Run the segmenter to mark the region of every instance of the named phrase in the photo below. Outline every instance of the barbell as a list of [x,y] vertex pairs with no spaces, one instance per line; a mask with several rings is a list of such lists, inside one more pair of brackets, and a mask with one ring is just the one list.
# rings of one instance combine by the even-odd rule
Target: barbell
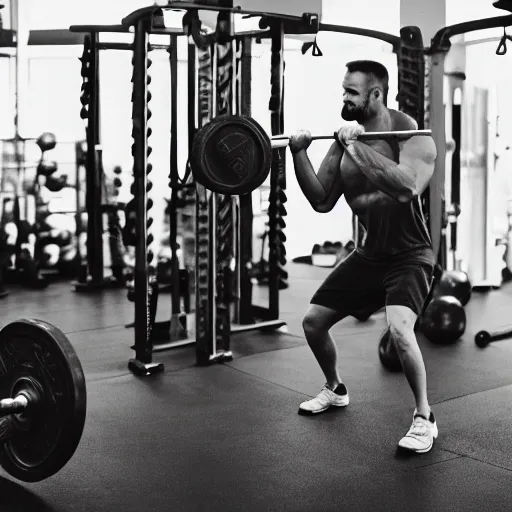
[[54,475],[70,460],[79,444],[85,424],[87,397],[85,379],[81,364],[69,340],[59,329],[48,323],[40,320],[26,319],[9,323],[0,332],[0,396],[9,396],[0,401],[0,466],[13,477],[26,482],[37,482]]
[[[285,135],[269,136],[257,121],[248,116],[225,115],[214,118],[199,129],[195,135],[189,160],[192,173],[196,181],[211,191],[227,195],[241,195],[249,193],[258,188],[266,179],[270,171],[273,150],[288,146],[290,137]],[[432,136],[431,130],[406,130],[408,131],[366,132],[356,138],[361,141],[374,140],[403,140],[416,136]],[[330,135],[313,135],[312,140],[334,139],[336,134]]]

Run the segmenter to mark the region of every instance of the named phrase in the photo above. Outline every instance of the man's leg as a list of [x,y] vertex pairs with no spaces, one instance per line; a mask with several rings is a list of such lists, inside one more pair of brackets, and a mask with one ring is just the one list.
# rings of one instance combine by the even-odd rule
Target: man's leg
[[404,373],[413,393],[416,403],[417,413],[427,418],[430,416],[430,408],[427,395],[427,382],[426,371],[422,355],[418,345],[414,330],[417,314],[408,307],[396,305],[389,305],[386,309],[387,319],[392,339],[403,367]]
[[304,318],[302,323],[306,339],[321,369],[325,376],[328,386],[334,390],[342,381],[338,369],[336,345],[329,332],[330,328],[348,315],[343,312],[339,312],[321,305],[314,304],[310,304]]
[[414,329],[417,317],[421,313],[423,305],[429,291],[432,273],[430,266],[414,261],[392,265],[385,279],[387,292],[386,311],[390,333],[403,367],[404,373],[413,393],[416,405],[412,425],[405,437],[400,440],[399,447],[419,453],[424,453],[430,450],[438,433],[436,421],[429,405],[427,393],[427,380],[425,367],[422,355],[418,345]]
[[322,412],[333,406],[343,406],[348,405],[348,394],[338,370],[337,351],[336,346],[329,332],[331,327],[347,316],[354,316],[358,318],[366,318],[384,305],[385,291],[382,285],[382,269],[371,266],[354,251],[335,268],[320,287],[313,297],[303,320],[303,327],[307,341],[326,379],[327,384],[316,397],[300,405],[299,413],[317,413]]
[[326,379],[326,383],[316,397],[300,403],[299,414],[317,414],[325,411],[332,407],[344,407],[348,405],[349,399],[346,387],[343,383],[338,370],[337,351],[336,345],[329,332],[330,328],[346,316],[346,314],[321,305],[311,304],[306,313],[303,320],[303,326],[306,339]]

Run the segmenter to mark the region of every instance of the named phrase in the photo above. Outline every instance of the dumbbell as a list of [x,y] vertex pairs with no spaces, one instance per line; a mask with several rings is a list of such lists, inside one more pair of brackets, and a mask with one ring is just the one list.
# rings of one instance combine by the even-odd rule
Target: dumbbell
[[479,331],[475,336],[475,344],[481,348],[485,347],[489,344],[493,342],[507,339],[512,338],[512,330],[508,329],[507,330],[497,331],[491,333],[491,332],[483,330]]

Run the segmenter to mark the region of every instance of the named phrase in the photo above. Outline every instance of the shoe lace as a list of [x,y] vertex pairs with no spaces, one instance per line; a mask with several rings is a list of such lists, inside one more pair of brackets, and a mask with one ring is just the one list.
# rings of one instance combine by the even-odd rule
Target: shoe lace
[[417,436],[427,436],[428,434],[428,428],[424,419],[420,418],[415,418],[411,427],[409,431],[408,435]]
[[329,402],[329,394],[331,391],[327,386],[326,384],[321,390],[319,394],[317,395],[316,399],[322,402],[326,402],[325,403]]

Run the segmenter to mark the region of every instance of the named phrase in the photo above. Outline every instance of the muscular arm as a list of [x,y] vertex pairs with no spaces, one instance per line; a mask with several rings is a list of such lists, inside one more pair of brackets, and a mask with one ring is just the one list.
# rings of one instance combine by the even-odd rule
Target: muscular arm
[[302,150],[292,155],[296,174],[299,185],[303,193],[315,211],[324,213],[330,211],[334,206],[343,193],[343,186],[341,178],[340,165],[343,152],[339,146],[335,141],[331,146],[320,166],[318,174],[316,174],[305,150]]
[[400,155],[398,164],[379,153],[364,143],[357,141],[346,146],[346,150],[358,166],[362,173],[381,191],[400,202],[408,202],[425,190],[433,174],[435,161],[437,154],[434,141],[431,137],[415,136],[400,144]]

